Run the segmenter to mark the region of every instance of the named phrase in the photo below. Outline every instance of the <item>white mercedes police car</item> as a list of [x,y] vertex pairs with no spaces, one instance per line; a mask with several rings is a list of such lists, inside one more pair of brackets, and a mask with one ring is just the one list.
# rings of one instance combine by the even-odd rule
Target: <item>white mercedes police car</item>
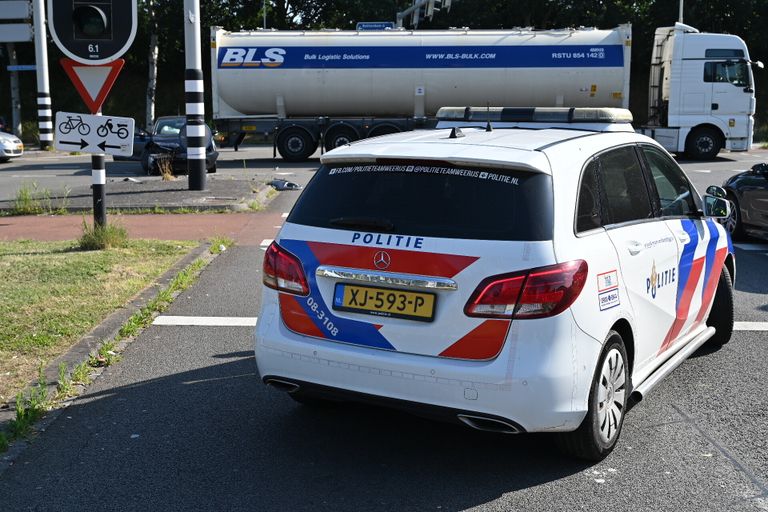
[[676,163],[655,141],[633,132],[629,111],[617,109],[442,108],[440,116],[450,128],[397,134],[363,141],[329,152],[264,256],[262,306],[255,335],[255,350],[260,378],[301,402],[329,399],[371,402],[462,423],[477,429],[505,433],[556,432],[559,445],[571,455],[598,461],[615,447],[630,400],[638,400],[705,342],[719,346],[730,339],[733,323],[732,283],[736,267],[730,238],[714,217],[727,217],[730,207],[723,190],[712,186],[702,199]]

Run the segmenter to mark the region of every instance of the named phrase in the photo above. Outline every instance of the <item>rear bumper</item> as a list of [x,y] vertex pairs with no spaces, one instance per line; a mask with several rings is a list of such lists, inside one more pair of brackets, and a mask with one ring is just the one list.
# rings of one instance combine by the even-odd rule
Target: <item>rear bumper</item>
[[266,296],[273,292],[265,290],[264,304],[255,335],[255,351],[258,370],[264,380],[275,379],[297,384],[305,390],[333,398],[368,402],[454,421],[463,413],[504,420],[520,431],[567,431],[576,429],[586,414],[589,390],[602,345],[577,328],[569,311],[553,319],[514,322],[501,353],[492,361],[476,362],[424,356],[343,344],[297,334],[287,329],[280,318],[277,304]]

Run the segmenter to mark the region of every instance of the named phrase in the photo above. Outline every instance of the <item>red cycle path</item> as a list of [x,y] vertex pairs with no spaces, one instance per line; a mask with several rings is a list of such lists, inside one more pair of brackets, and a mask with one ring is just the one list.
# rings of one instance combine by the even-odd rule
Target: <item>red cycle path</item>
[[[121,225],[127,229],[130,238],[141,239],[186,240],[205,240],[215,236],[224,236],[234,239],[239,245],[259,245],[262,240],[274,238],[278,228],[284,221],[280,213],[265,212],[261,213],[187,214],[140,215],[116,215],[108,216],[108,223]],[[62,216],[24,216],[0,217],[0,241],[27,239],[42,241],[51,241],[77,239],[82,235],[83,217],[74,215]],[[92,218],[86,215],[86,223],[92,224]]]

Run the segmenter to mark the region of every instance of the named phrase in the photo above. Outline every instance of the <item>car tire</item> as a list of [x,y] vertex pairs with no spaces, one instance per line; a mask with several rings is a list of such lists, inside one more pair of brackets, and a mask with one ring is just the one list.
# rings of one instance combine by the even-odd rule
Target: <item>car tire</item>
[[686,155],[692,159],[702,161],[708,161],[714,159],[722,148],[722,140],[720,135],[715,129],[707,127],[700,127],[692,131],[688,136],[686,143]]
[[149,161],[149,153],[146,151],[142,154],[141,159],[141,164],[143,171],[146,175],[150,175],[151,174],[150,170]]
[[729,217],[723,220],[722,223],[725,229],[729,232],[731,239],[737,241],[745,238],[745,234],[743,226],[739,204],[737,199],[734,194],[728,193],[727,199],[731,201],[731,211]]
[[302,162],[307,160],[317,149],[318,141],[314,139],[310,133],[301,128],[295,127],[291,127],[283,130],[279,135],[277,141],[277,148],[283,159],[289,162]]
[[212,174],[217,172],[217,168],[215,164],[214,165],[210,167],[207,169],[207,173]]
[[0,163],[5,163],[11,160],[9,159],[11,158],[0,157]]
[[557,441],[559,448],[568,455],[582,459],[593,461],[603,460],[614,448],[620,435],[630,393],[630,385],[626,349],[621,335],[615,331],[610,331],[607,337],[596,368],[588,399],[588,411],[580,426],[575,431],[558,434]]
[[708,346],[716,348],[728,343],[732,335],[734,324],[734,311],[733,288],[730,273],[725,265],[723,265],[719,278],[711,310],[705,324],[716,329],[716,333],[706,342]]

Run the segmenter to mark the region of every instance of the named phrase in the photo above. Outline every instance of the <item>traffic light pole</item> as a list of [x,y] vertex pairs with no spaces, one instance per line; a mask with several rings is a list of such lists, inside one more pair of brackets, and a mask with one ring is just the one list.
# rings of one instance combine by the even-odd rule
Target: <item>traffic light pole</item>
[[187,158],[189,189],[201,191],[206,189],[206,163],[205,158],[206,134],[204,122],[204,89],[202,68],[200,22],[200,9],[199,0],[184,0],[185,60],[186,64],[185,79]]
[[[91,159],[92,167],[92,190],[93,200],[94,226],[106,227],[107,222],[106,211],[106,190],[105,154],[94,154]],[[100,108],[96,115],[101,116],[102,113]]]
[[52,109],[49,84],[46,27],[45,22],[45,9],[44,0],[33,0],[33,16],[35,49],[36,65],[38,117],[40,146],[44,151],[53,145],[53,139]]

